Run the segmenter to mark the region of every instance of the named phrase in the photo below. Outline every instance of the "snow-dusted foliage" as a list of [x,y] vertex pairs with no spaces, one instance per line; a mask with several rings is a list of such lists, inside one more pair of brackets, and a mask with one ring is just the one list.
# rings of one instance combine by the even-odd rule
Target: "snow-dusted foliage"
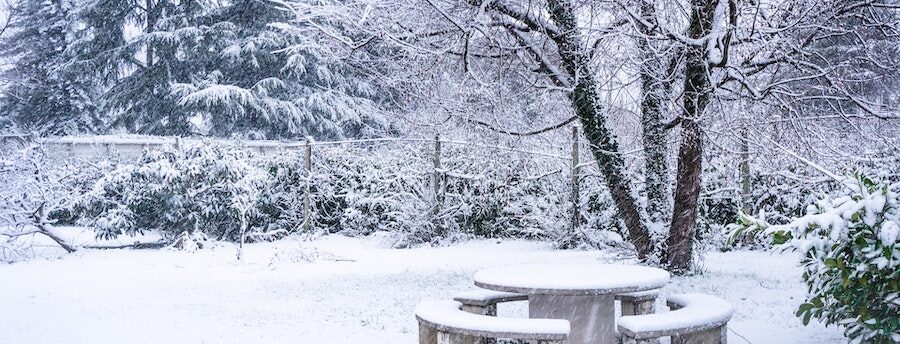
[[64,45],[67,61],[63,64],[75,80],[89,80],[103,96],[93,100],[102,107],[110,129],[123,129],[131,133],[183,135],[199,133],[223,137],[278,138],[311,135],[325,137],[364,136],[388,126],[379,102],[389,95],[366,75],[352,68],[348,55],[365,53],[370,47],[349,47],[332,39],[344,34],[345,19],[339,8],[326,2],[241,0],[226,2],[194,1],[148,1],[138,6],[129,0],[85,1],[73,16],[77,23],[71,31],[71,42]]
[[64,54],[68,41],[68,35],[75,24],[71,19],[72,13],[76,11],[74,3],[69,1],[16,1],[11,8],[3,8],[3,18],[6,22],[0,33],[6,33],[0,41],[0,56],[4,61],[4,67],[0,73],[2,77],[0,99],[0,122],[11,121],[26,130],[38,133],[56,135],[96,131],[102,124],[91,98],[95,95],[89,84],[73,76],[71,71],[58,68],[66,58]]
[[146,151],[137,163],[123,164],[98,180],[90,191],[80,199],[75,209],[83,218],[84,223],[95,228],[99,237],[113,238],[121,234],[132,234],[150,230],[156,231],[170,240],[183,232],[199,232],[216,239],[239,241],[244,233],[267,232],[267,218],[259,216],[258,196],[265,181],[264,176],[248,162],[249,155],[236,147],[200,142],[187,144],[181,149],[169,146],[163,149]]
[[440,235],[435,229],[429,205],[433,196],[430,190],[424,162],[414,149],[390,152],[385,150],[348,147],[335,147],[317,150],[314,169],[314,186],[312,191],[314,222],[318,230],[355,236],[371,234],[378,231],[388,231],[399,235],[396,245],[403,246],[438,240]]
[[[173,83],[171,90],[181,110],[202,116],[202,127],[212,135],[274,138],[307,135],[321,137],[366,136],[387,125],[377,102],[384,92],[364,76],[351,68],[339,50],[329,44],[331,37],[321,34],[320,29],[334,35],[342,35],[340,11],[325,3],[289,2],[272,2],[253,0],[241,0],[212,10],[200,19],[209,26],[201,26],[198,34],[187,31],[188,39],[196,37],[199,42],[185,49],[195,56],[191,59],[205,61],[191,78]],[[309,12],[308,16],[297,18],[296,7]],[[181,30],[170,33],[179,36]]]
[[84,191],[83,187],[88,184],[92,177],[106,170],[106,165],[102,163],[93,165],[79,164],[73,161],[65,161],[59,164],[59,157],[38,145],[27,144],[23,147],[17,144],[7,144],[0,147],[0,216],[0,261],[16,261],[28,258],[32,255],[33,241],[28,238],[36,235],[49,237],[67,252],[75,251],[76,247],[67,242],[65,238],[58,234],[55,227],[61,220],[66,220],[69,216],[67,211],[76,201],[77,195]]
[[573,233],[567,232],[561,237],[557,239],[560,247],[582,247],[627,246],[624,238],[628,236],[618,215],[609,191],[599,178],[589,178],[584,181],[579,215],[583,219]]
[[[311,171],[307,171],[304,150],[283,151],[276,155],[252,154],[242,147],[230,144],[203,142],[146,151],[138,161],[122,165],[99,179],[73,210],[82,223],[94,227],[101,238],[152,230],[172,241],[183,232],[196,232],[212,239],[239,241],[242,237],[248,240],[276,239],[289,233],[319,234],[338,233],[350,236],[363,236],[387,231],[395,246],[406,247],[429,243],[440,243],[475,237],[514,237],[566,241],[568,246],[622,244],[622,234],[618,220],[610,208],[611,200],[607,190],[598,182],[586,185],[581,215],[585,219],[573,234],[571,227],[572,210],[570,177],[566,169],[526,154],[507,154],[491,148],[477,148],[447,144],[443,151],[438,188],[434,187],[433,150],[426,145],[414,144],[385,147],[341,145],[312,147]],[[308,195],[309,213],[305,206]]]
[[[755,164],[747,176],[748,188],[745,196],[741,190],[739,171],[730,167],[735,163],[727,159],[711,158],[704,172],[704,182],[699,209],[700,217],[698,223],[698,242],[702,244],[713,244],[712,248],[770,248],[773,244],[770,236],[746,236],[729,240],[724,226],[738,222],[741,210],[747,213],[764,213],[767,220],[771,223],[786,223],[807,213],[808,206],[822,199],[839,197],[846,192],[842,183],[823,175],[810,166],[795,161],[773,158],[769,161],[758,159],[771,165]],[[851,175],[855,171],[888,184],[900,182],[900,173],[884,166],[897,166],[900,162],[899,157],[890,152],[874,152],[868,156],[837,162],[832,162],[828,165],[846,175]],[[743,210],[742,201],[747,201]]]
[[[412,146],[386,147],[315,147],[310,185],[312,229],[317,232],[340,233],[351,236],[366,235],[381,231],[391,232],[395,245],[404,247],[428,242],[436,243],[470,237],[507,237],[561,239],[567,235],[571,211],[569,183],[563,171],[533,157],[503,154],[487,149],[474,149],[449,145],[444,148],[437,195],[434,188],[433,151],[427,147]],[[271,187],[272,197],[282,210],[279,220],[296,227],[303,223],[302,202],[306,180],[302,154],[293,154],[268,162],[267,170],[274,176]],[[589,239],[591,244],[619,242],[622,237],[606,234],[619,229],[605,226],[598,229],[591,227],[603,221],[598,220],[584,225],[585,235],[579,245]],[[598,193],[591,200],[605,199],[609,203],[609,195]]]
[[900,183],[891,184],[874,181],[858,174],[844,182],[847,191],[839,197],[821,200],[808,206],[806,215],[796,218],[785,224],[770,224],[762,212],[758,218],[742,214],[740,223],[732,227],[735,236],[761,231],[772,237],[779,249],[799,251],[802,255],[803,279],[808,283],[809,299],[799,306],[797,313],[806,324],[813,317],[842,326],[852,343],[895,343],[900,341],[900,324],[896,321],[900,310],[900,217]]
[[482,237],[502,237],[553,238],[563,233],[569,222],[571,208],[569,174],[541,159],[525,155],[504,153],[489,149],[478,149],[451,145],[446,150],[443,166],[445,173],[443,179],[444,207],[440,210],[449,216],[451,226],[455,226],[465,233]]

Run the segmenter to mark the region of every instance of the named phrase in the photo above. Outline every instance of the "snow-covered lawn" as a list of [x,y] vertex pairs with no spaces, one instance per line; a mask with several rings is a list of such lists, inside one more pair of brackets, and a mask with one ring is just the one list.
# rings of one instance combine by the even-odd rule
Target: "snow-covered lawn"
[[[38,259],[27,262],[0,266],[0,343],[415,343],[417,329],[412,310],[421,299],[449,297],[455,292],[472,288],[472,275],[482,267],[521,263],[621,261],[615,253],[598,251],[558,251],[541,242],[480,240],[449,247],[401,250],[387,249],[379,238],[357,239],[333,236],[310,242],[286,240],[275,243],[246,245],[242,262],[235,259],[235,246],[223,245],[191,253],[162,250],[86,250],[58,259]],[[662,293],[701,292],[725,297],[736,306],[736,313],[729,325],[729,343],[845,343],[838,329],[815,324],[803,326],[793,313],[805,294],[795,256],[753,252],[707,253],[704,275],[674,278]],[[526,316],[526,306],[521,302],[500,306],[500,316]]]

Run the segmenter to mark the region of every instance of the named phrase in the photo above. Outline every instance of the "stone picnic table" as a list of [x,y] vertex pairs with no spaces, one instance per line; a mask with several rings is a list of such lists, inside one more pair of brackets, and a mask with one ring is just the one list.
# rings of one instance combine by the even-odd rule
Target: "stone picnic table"
[[615,295],[661,288],[668,283],[670,276],[667,271],[651,267],[594,263],[596,264],[534,264],[489,268],[477,272],[474,277],[475,284],[482,288],[499,291],[527,294],[529,298],[529,318],[567,319],[571,325],[571,332],[566,343],[575,344],[607,344],[615,343]]

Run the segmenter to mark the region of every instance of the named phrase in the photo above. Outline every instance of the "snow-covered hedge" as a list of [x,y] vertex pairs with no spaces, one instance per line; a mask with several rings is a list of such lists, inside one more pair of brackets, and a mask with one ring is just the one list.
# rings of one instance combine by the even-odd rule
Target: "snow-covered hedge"
[[515,156],[479,151],[474,153],[470,148],[446,145],[443,152],[439,193],[435,195],[433,183],[433,150],[423,146],[397,146],[384,149],[357,147],[317,147],[314,155],[312,189],[315,228],[320,231],[350,235],[367,235],[380,230],[396,234],[398,247],[470,237],[506,237],[556,239],[566,231],[571,212],[568,176],[540,159],[524,156]]
[[182,232],[198,232],[213,238],[229,240],[239,240],[241,234],[267,230],[271,218],[262,215],[258,205],[260,192],[266,181],[261,171],[249,163],[249,155],[236,147],[199,142],[186,144],[182,150],[169,146],[159,150],[147,150],[137,163],[123,164],[99,179],[90,191],[82,197],[75,208],[84,223],[96,229],[99,237],[113,238],[121,234],[132,234],[150,230],[156,231],[168,239],[173,239]]
[[378,231],[386,231],[394,234],[401,239],[395,245],[402,246],[437,239],[429,220],[429,184],[420,155],[415,151],[395,152],[391,154],[382,150],[352,147],[331,147],[316,150],[312,194],[315,209],[313,221],[317,230],[354,236],[368,235]]
[[[729,241],[725,229],[727,225],[735,223],[739,218],[743,202],[741,192],[741,182],[739,172],[731,161],[720,159],[712,159],[704,170],[700,204],[698,208],[697,241],[709,248],[729,249],[734,248],[767,249],[772,247],[773,243],[769,236],[746,236],[738,240]],[[840,192],[841,188],[840,184],[827,178],[806,178],[801,176],[817,174],[806,166],[782,165],[777,172],[766,171],[761,168],[752,169],[749,177],[750,187],[747,199],[753,213],[765,212],[771,222],[785,223],[806,213],[807,205]],[[860,166],[848,165],[843,168],[852,170]]]
[[[568,240],[571,215],[569,175],[564,164],[522,154],[501,154],[490,149],[448,145],[443,149],[440,189],[436,195],[433,184],[433,150],[426,145],[362,146],[314,146],[311,172],[308,176],[302,151],[286,151],[271,155],[253,153],[237,145],[209,142],[186,143],[179,147],[169,146],[147,151],[135,163],[123,163],[95,183],[91,191],[82,196],[74,210],[82,223],[96,228],[100,237],[114,237],[120,234],[154,230],[171,239],[183,232],[197,232],[213,239],[240,240],[272,239],[291,233],[319,234],[340,233],[351,236],[362,236],[382,231],[390,232],[397,247],[457,240],[469,237],[509,237]],[[583,194],[586,222],[574,245],[620,244],[622,240],[618,220],[614,218],[608,193],[599,181],[587,182]],[[310,231],[304,232],[306,215],[303,205],[308,189],[311,207]]]
[[809,288],[809,299],[798,307],[797,315],[806,323],[813,317],[821,319],[830,324],[837,324],[845,328],[845,334],[855,343],[893,343],[900,342],[900,277],[900,245],[898,241],[900,228],[900,183],[889,184],[877,182],[858,174],[844,183],[847,191],[840,197],[821,200],[809,206],[806,215],[779,225],[769,224],[764,212],[757,218],[742,214],[739,225],[733,227],[735,236],[761,231],[772,237],[778,248],[799,251],[802,255],[802,264],[805,270],[803,277]]

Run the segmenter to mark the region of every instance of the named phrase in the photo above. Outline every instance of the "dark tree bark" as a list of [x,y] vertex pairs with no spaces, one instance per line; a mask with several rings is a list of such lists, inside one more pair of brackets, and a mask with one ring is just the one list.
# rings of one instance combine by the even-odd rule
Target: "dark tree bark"
[[645,261],[652,255],[652,247],[647,227],[642,218],[633,196],[630,184],[624,174],[625,169],[623,157],[619,153],[619,147],[615,136],[609,128],[597,92],[597,83],[579,32],[574,8],[569,0],[548,0],[551,18],[559,26],[559,34],[550,34],[551,39],[555,42],[565,69],[575,83],[571,98],[574,109],[583,127],[584,132],[594,156],[609,188],[616,207],[628,231],[628,237],[635,247],[640,260]]
[[[663,64],[663,56],[660,56],[658,46],[649,37],[653,35],[656,28],[638,23],[638,29],[643,36],[637,38],[637,44],[641,57],[639,71],[642,89],[641,109],[645,166],[645,187],[647,199],[646,212],[650,223],[660,226],[669,218],[670,201],[668,169],[666,151],[666,132],[663,116],[669,95],[666,69]],[[645,23],[656,26],[655,7],[651,0],[643,0],[640,4],[640,16]]]
[[[683,113],[671,122],[662,123],[671,85],[670,75],[674,73],[676,62],[665,63],[655,47],[659,43],[647,37],[659,37],[652,0],[641,1],[638,43],[643,61],[639,71],[643,95],[641,102],[647,175],[648,217],[645,221],[635,199],[630,181],[625,176],[625,165],[615,136],[611,131],[597,92],[597,84],[578,25],[574,6],[572,0],[548,0],[549,23],[544,23],[512,5],[499,1],[491,1],[486,7],[522,23],[527,29],[509,28],[545,34],[555,43],[566,78],[572,81],[571,101],[601,172],[611,193],[614,203],[640,259],[645,262],[656,263],[651,257],[660,257],[660,263],[676,273],[688,270],[690,266],[702,167],[702,134],[699,120],[709,102],[712,91],[709,77],[710,67],[705,44],[699,43],[708,39],[718,1],[706,0],[692,0],[689,27],[686,33],[692,40],[683,40],[675,53],[686,60],[684,79]],[[666,130],[681,125],[681,137],[673,211],[669,213],[668,169],[666,162]],[[647,224],[659,225],[671,220],[665,251],[657,252]],[[722,60],[715,65],[723,66],[728,57],[725,49]],[[726,49],[730,41],[730,31],[722,43]],[[480,6],[484,3],[479,0],[468,0],[471,5]],[[730,1],[732,13],[736,13],[734,2]]]
[[[158,19],[158,8],[154,5],[153,0],[146,0],[145,2],[146,20],[145,33],[151,33],[155,31]],[[146,49],[146,66],[148,68],[154,64],[154,46],[148,42]]]
[[[673,214],[669,236],[667,240],[666,261],[670,272],[679,273],[689,271],[692,257],[692,248],[701,180],[702,158],[702,134],[699,120],[709,102],[712,91],[709,76],[709,64],[705,46],[691,45],[685,48],[685,65],[683,106],[684,112],[681,121],[681,141],[678,162]],[[693,39],[700,39],[709,34],[717,1],[707,0],[692,0],[691,17],[687,35]]]

